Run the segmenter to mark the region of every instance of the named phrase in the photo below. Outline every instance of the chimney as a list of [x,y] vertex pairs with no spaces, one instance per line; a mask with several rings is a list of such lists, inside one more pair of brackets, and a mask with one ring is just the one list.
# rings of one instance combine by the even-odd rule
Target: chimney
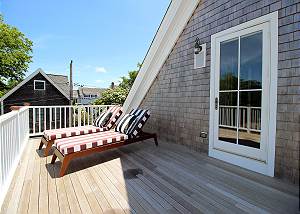
[[70,105],[72,105],[73,95],[73,87],[72,72],[72,61],[71,59],[70,66]]
[[115,87],[114,82],[112,82],[111,85],[111,89],[114,89]]

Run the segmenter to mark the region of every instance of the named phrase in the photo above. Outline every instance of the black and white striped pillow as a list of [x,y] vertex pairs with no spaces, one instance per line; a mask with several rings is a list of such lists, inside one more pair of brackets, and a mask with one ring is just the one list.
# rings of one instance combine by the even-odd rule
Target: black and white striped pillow
[[147,110],[138,109],[134,109],[129,113],[136,116],[135,120],[133,121],[128,129],[127,133],[125,134],[135,137],[139,133],[149,117],[150,117],[150,111],[146,109]]
[[136,119],[136,115],[126,114],[118,123],[115,129],[115,131],[122,133],[127,134],[128,128],[131,126],[132,122]]
[[105,126],[111,117],[112,116],[112,112],[108,111],[101,113],[101,115],[97,118],[96,119],[94,122],[94,126],[100,127],[101,128]]

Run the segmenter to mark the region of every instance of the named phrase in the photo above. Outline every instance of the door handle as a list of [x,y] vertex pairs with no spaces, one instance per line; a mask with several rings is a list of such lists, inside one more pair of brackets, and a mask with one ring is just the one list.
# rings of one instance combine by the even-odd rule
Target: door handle
[[215,100],[215,110],[218,110],[218,97],[216,97]]

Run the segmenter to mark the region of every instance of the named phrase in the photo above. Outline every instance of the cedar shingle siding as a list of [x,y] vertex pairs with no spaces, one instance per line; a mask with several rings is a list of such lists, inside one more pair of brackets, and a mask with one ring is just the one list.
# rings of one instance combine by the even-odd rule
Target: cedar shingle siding
[[[56,88],[39,73],[38,74],[22,86],[16,91],[4,100],[4,112],[10,112],[9,107],[13,105],[23,105],[25,101],[26,102],[30,103],[30,105],[35,106],[40,105],[38,106],[55,105],[69,105],[69,100]],[[46,89],[45,91],[38,91],[34,90],[34,80],[44,80]]]
[[[208,153],[208,139],[199,137],[201,131],[209,132],[209,105],[211,45],[210,41],[211,35],[229,28],[272,12],[278,10],[279,37],[278,76],[277,134],[276,141],[276,155],[275,176],[290,180],[295,183],[299,183],[299,161],[300,119],[300,5],[299,0],[284,0],[280,1],[270,0],[205,0],[201,1],[160,71],[156,79],[149,90],[141,105],[142,108],[150,108],[152,116],[146,126],[149,130],[157,132],[160,139],[179,144],[183,144],[191,149],[201,152]],[[207,43],[206,68],[193,69],[193,49],[196,36],[200,39],[202,43]]]

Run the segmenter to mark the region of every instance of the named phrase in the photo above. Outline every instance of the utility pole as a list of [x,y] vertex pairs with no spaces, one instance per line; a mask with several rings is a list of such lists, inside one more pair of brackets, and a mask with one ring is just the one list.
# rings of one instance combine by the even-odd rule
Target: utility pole
[[72,103],[73,97],[73,87],[72,72],[72,61],[71,59],[70,66],[70,105],[74,104]]

